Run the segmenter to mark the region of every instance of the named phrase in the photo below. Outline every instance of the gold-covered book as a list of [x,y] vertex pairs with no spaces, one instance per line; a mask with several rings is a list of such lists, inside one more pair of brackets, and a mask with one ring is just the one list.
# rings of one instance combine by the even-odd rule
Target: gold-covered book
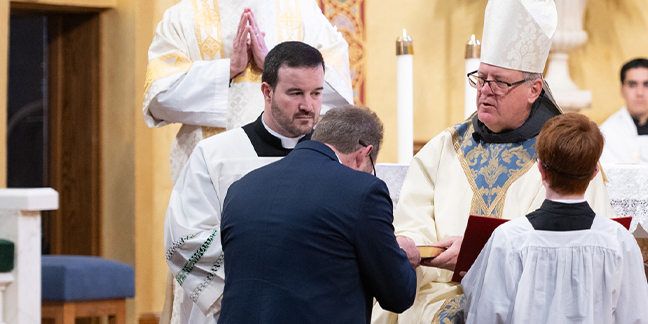
[[426,259],[433,258],[437,256],[446,250],[446,248],[434,246],[426,245],[418,245],[417,247],[420,253],[421,259]]

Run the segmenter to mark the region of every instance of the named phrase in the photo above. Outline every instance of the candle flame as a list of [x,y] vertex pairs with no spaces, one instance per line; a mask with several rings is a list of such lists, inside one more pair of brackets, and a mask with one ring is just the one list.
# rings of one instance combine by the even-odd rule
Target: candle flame
[[403,29],[403,38],[406,39],[407,38],[407,34],[406,29]]
[[473,33],[471,36],[471,42],[474,43],[476,39],[475,40],[475,36]]

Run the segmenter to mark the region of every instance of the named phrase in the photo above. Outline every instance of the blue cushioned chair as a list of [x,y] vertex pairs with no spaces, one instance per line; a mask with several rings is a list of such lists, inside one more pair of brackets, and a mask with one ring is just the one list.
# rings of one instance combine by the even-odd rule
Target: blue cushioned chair
[[125,299],[134,297],[135,293],[134,270],[132,266],[119,262],[90,256],[51,255],[42,255],[42,318],[53,318],[56,324],[74,324],[75,318],[108,316],[110,323],[119,324],[125,324]]

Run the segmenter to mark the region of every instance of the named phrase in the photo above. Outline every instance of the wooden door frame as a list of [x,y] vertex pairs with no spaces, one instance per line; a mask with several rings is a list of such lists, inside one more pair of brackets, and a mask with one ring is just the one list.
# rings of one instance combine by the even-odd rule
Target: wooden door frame
[[51,254],[61,254],[102,255],[102,171],[101,154],[102,148],[101,123],[101,56],[100,13],[93,10],[83,11],[75,10],[71,12],[26,9],[21,5],[11,4],[11,14],[34,14],[47,17],[47,104],[47,170],[45,176],[46,186],[50,186],[59,192],[59,210],[45,213],[43,218],[44,232]]
[[[60,203],[61,208],[51,214],[52,254],[88,254],[98,256],[102,254],[101,175],[101,152],[102,140],[101,136],[100,35],[100,18],[98,13],[78,14],[62,13],[48,14],[48,80],[49,186],[59,191]],[[85,165],[74,165],[76,159],[69,155],[77,148],[79,156],[83,155]],[[91,191],[89,197],[79,190],[82,186]],[[90,125],[76,125],[72,117]],[[89,238],[90,248],[77,246],[86,243]],[[78,201],[80,195],[86,197],[90,201]],[[89,168],[89,173],[81,172],[84,166]],[[67,145],[74,142],[72,151]],[[90,215],[84,215],[80,212],[90,212]],[[82,179],[86,174],[91,179]]]

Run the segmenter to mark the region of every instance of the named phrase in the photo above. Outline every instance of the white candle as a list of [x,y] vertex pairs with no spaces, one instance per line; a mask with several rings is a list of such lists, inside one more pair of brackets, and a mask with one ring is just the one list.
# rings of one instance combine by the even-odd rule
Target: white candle
[[398,163],[409,164],[413,155],[413,46],[411,38],[408,36],[405,29],[403,29],[403,36],[398,38],[396,42],[397,66],[397,102],[398,150]]
[[465,82],[464,114],[466,119],[476,111],[476,102],[477,90],[470,85],[466,76],[469,73],[473,72],[479,68],[480,60],[480,41],[475,39],[475,35],[473,34],[470,41],[466,44],[465,67],[465,72],[464,74]]

